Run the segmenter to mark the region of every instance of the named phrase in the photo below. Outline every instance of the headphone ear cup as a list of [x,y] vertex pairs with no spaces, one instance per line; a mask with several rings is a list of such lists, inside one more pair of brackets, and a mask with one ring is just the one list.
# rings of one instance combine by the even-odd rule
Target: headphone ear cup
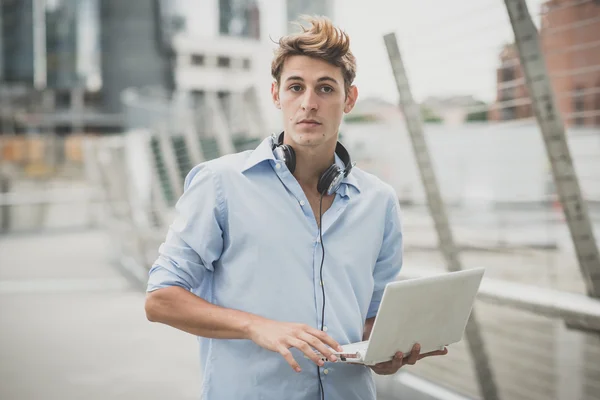
[[321,195],[325,194],[329,194],[331,193],[326,193],[338,175],[342,173],[339,167],[334,164],[329,167],[321,176],[317,185],[317,190]]
[[291,146],[287,145],[282,145],[281,148],[284,154],[284,157],[286,165],[289,171],[293,174],[295,170],[296,162],[296,157],[294,149]]

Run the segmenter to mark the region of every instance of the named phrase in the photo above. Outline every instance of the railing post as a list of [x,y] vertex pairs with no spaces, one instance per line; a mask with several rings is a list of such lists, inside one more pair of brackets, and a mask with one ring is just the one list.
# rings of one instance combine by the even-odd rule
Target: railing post
[[600,299],[600,256],[585,201],[582,195],[578,178],[565,134],[565,128],[555,98],[548,75],[544,56],[541,50],[538,32],[531,18],[525,0],[504,0],[514,34],[520,60],[523,67],[527,89],[531,94],[535,116],[540,127],[551,167],[559,198],[562,205],[588,295]]
[[[400,97],[400,102],[406,121],[422,182],[424,187],[428,205],[438,236],[441,252],[447,263],[447,268],[451,271],[457,271],[462,269],[457,247],[455,244],[443,201],[424,136],[419,108],[413,98],[395,35],[394,33],[383,36]],[[481,394],[485,400],[499,400],[499,395],[492,371],[491,363],[484,345],[483,335],[476,317],[475,309],[473,309],[466,327],[465,335],[470,353],[475,364],[475,370]]]

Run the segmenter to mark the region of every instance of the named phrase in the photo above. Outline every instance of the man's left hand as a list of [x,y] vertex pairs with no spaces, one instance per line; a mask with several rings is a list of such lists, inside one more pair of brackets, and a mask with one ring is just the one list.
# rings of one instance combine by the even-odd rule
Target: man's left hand
[[374,365],[369,367],[377,374],[380,375],[390,375],[394,374],[403,366],[408,364],[413,365],[419,360],[426,357],[447,355],[448,349],[434,351],[428,353],[420,354],[420,346],[417,342],[413,347],[409,355],[405,358],[401,352],[396,353],[392,360]]

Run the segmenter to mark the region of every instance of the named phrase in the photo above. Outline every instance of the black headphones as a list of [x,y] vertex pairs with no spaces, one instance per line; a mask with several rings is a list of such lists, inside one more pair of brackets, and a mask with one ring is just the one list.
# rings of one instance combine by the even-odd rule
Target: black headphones
[[[330,195],[336,192],[340,185],[342,180],[349,175],[353,167],[349,154],[343,145],[338,140],[336,147],[335,152],[344,164],[344,169],[340,168],[335,162],[326,170],[322,174],[319,179],[317,186],[317,190],[321,195],[325,194]],[[294,149],[290,146],[283,143],[284,131],[276,139],[274,135],[272,149],[278,158],[283,160],[291,173],[294,174],[296,163],[296,158]]]

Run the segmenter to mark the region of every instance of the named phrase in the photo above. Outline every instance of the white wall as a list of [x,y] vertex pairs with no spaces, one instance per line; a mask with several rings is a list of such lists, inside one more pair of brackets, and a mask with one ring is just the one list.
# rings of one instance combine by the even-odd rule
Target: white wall
[[[548,159],[541,134],[537,125],[530,123],[521,125],[511,124],[471,124],[459,126],[426,125],[424,129],[430,154],[443,196],[447,201],[473,205],[484,205],[496,202],[538,202],[546,199],[546,184],[551,178]],[[419,204],[426,200],[410,139],[404,122],[390,124],[346,124],[343,130],[343,140],[353,158],[359,166],[372,172],[393,185],[401,197],[407,197],[407,192]],[[593,131],[589,130],[570,131],[569,144],[584,196],[590,200],[600,200],[600,141]]]

